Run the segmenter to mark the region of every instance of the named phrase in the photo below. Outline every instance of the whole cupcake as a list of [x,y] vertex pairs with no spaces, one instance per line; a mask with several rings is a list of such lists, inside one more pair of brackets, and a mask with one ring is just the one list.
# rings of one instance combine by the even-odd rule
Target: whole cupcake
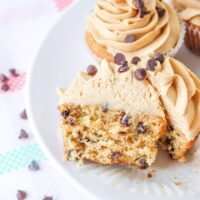
[[174,53],[178,46],[181,33],[181,27],[180,22],[174,10],[168,5],[165,2],[157,0],[144,0],[146,1],[138,0],[99,0],[96,4],[94,11],[88,18],[86,33],[86,41],[89,47],[98,58],[104,58],[110,62],[114,62],[114,57],[117,53],[121,53],[126,56],[127,60],[129,60],[135,56],[145,56],[151,54],[154,52],[168,53],[172,52]]
[[185,0],[173,0],[175,6],[180,13],[181,18],[186,22],[186,32],[185,43],[187,47],[195,53],[199,55],[200,55],[200,0],[189,0],[191,1]]

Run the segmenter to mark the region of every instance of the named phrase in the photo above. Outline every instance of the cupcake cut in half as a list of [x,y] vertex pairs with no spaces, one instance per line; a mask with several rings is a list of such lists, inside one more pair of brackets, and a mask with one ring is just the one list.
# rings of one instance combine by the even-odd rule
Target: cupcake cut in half
[[163,1],[155,0],[149,0],[145,1],[139,0],[99,0],[96,4],[94,11],[88,19],[86,30],[86,41],[89,47],[98,58],[103,58],[111,62],[114,62],[114,55],[118,52],[123,53],[129,61],[134,56],[146,56],[154,52],[159,52],[166,53],[175,48],[179,40],[181,32],[180,23],[175,11]]
[[173,58],[167,57],[162,56],[161,54],[157,55],[157,61],[147,58],[144,59],[137,65],[141,67],[147,66],[148,79],[151,83],[158,91],[161,97],[164,107],[166,111],[166,117],[168,121],[167,131],[165,135],[161,139],[160,143],[163,148],[168,151],[171,157],[180,161],[184,161],[186,152],[191,148],[200,131],[200,80],[183,64],[179,61]]
[[165,114],[159,97],[156,91],[146,79],[146,71],[142,69],[129,68],[126,62],[120,67],[103,60],[101,66],[97,69],[93,66],[89,66],[88,73],[82,72],[77,76],[68,89],[58,89],[60,101],[58,108],[61,114],[61,126],[63,132],[66,160],[77,160],[81,161],[86,160],[107,165],[113,164],[128,165],[135,166],[136,168],[145,169],[151,165],[155,161],[157,153],[157,143],[166,131],[166,123]]

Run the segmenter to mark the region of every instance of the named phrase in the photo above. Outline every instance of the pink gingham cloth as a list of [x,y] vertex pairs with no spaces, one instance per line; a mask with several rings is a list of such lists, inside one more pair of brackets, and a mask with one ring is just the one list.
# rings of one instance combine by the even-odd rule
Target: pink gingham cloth
[[[55,21],[66,8],[71,4],[73,0],[14,0],[1,0],[0,7],[0,74],[4,74],[8,79],[0,83],[0,155],[0,200],[13,200],[17,199],[17,190],[26,191],[28,200],[42,200],[45,195],[53,198],[53,200],[65,200],[70,198],[74,200],[85,199],[79,192],[68,183],[63,180],[60,175],[51,165],[34,139],[27,120],[20,117],[20,113],[25,109],[24,95],[24,91],[26,75],[32,56]],[[39,164],[41,170],[35,171],[29,171],[28,166],[32,160],[36,160]],[[25,139],[18,139],[22,128],[29,134],[29,138]],[[17,75],[10,73],[11,68],[16,69]]]

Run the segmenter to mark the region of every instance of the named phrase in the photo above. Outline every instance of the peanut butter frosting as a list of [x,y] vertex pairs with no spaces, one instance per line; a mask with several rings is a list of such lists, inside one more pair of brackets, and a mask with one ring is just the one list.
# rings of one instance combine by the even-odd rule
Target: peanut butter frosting
[[[167,113],[167,117],[172,125],[182,131],[182,132],[189,141],[194,140],[200,131],[200,80],[183,64],[179,61],[169,57],[168,56],[162,64],[158,62],[156,68],[154,72],[148,70],[148,78],[153,85],[159,92],[164,106]],[[141,61],[140,66],[144,66],[148,59],[146,58]]]
[[118,67],[113,64],[109,64],[107,61],[103,60],[101,66],[95,76],[91,76],[84,72],[82,72],[77,76],[68,89],[58,89],[58,93],[60,98],[60,104],[68,103],[72,103],[76,105],[103,105],[107,104],[109,108],[116,109],[121,109],[127,113],[134,116],[138,114],[146,114],[158,116],[165,118],[165,114],[160,102],[161,102],[157,93],[147,80],[139,81],[134,78],[134,70],[133,68],[123,73],[118,73]]
[[182,19],[186,21],[190,21],[193,24],[197,26],[200,26],[200,0],[173,0],[175,7],[180,11],[180,15]]
[[[87,30],[92,36],[97,44],[105,46],[107,50],[110,54],[114,56],[118,51],[126,55],[127,59],[135,55],[139,56],[143,56],[148,55],[153,52],[157,51],[165,53],[174,48],[179,38],[180,32],[180,24],[177,16],[173,9],[163,1],[153,0],[148,0],[144,1],[144,8],[139,10],[136,6],[138,1],[132,0],[99,0],[96,4],[95,9],[91,16],[88,17]],[[126,38],[131,35],[133,37],[127,41]],[[141,17],[141,12],[145,13]]]

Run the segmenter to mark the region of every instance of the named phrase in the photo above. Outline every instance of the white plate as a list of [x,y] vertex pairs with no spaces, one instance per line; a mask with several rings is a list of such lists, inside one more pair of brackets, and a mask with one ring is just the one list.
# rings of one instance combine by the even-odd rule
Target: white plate
[[[66,163],[63,158],[62,143],[61,134],[59,130],[59,115],[56,108],[58,101],[56,93],[56,87],[68,85],[80,70],[85,70],[89,64],[95,64],[95,61],[88,51],[84,41],[84,32],[86,17],[91,11],[94,5],[94,1],[88,0],[83,1],[76,1],[62,16],[51,30],[42,44],[35,57],[29,72],[27,84],[27,109],[32,129],[37,140],[46,155],[52,163],[62,174],[64,178],[74,184],[76,188],[83,192],[92,199],[127,199],[156,199],[174,197],[174,198],[187,197],[191,199],[200,195],[199,187],[200,183],[200,174],[199,170],[198,155],[194,160],[191,156],[186,164],[179,164],[173,161],[170,161],[165,153],[161,153],[156,163],[151,169],[155,169],[155,176],[150,179],[146,177],[149,170],[143,171],[122,167],[102,166],[88,163],[81,168],[70,162]],[[191,53],[183,46],[177,57],[187,64],[187,65],[200,76],[200,59]]]

